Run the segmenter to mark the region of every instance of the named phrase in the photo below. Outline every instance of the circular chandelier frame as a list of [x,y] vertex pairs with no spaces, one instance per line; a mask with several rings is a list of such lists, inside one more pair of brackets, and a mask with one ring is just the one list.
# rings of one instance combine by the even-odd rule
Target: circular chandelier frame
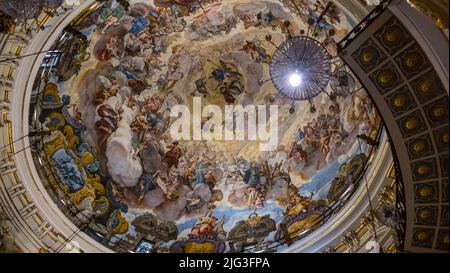
[[[308,101],[317,96],[327,87],[331,77],[331,57],[324,45],[315,39],[307,36],[296,36],[289,39],[277,47],[276,51],[273,56],[269,66],[271,80],[279,93],[286,97],[295,101]],[[292,79],[296,79],[294,85]],[[297,81],[301,78],[301,82]]]

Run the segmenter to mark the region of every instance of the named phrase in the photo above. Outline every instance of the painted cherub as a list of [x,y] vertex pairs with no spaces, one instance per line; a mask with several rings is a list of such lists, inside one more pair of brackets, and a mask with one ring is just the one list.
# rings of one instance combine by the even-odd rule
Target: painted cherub
[[116,17],[112,15],[113,16],[110,16],[105,20],[103,24],[103,28],[101,29],[101,33],[104,35],[108,28],[115,26],[118,26],[119,24],[119,19]]
[[106,51],[109,52],[110,52],[111,56],[112,56],[118,59],[118,60],[122,59],[122,57],[120,53],[120,41],[118,37],[116,36],[112,36],[107,40],[106,45]]
[[132,131],[136,133],[138,136],[138,141],[142,141],[147,133],[148,132],[151,130],[151,126],[148,124],[146,116],[143,114],[138,114],[135,119],[131,126]]
[[262,193],[258,193],[257,197],[253,204],[253,208],[256,209],[262,209],[264,206],[265,198],[264,193],[260,192]]
[[162,99],[155,95],[146,100],[143,106],[145,111],[148,112],[155,113],[159,111],[162,106]]
[[218,219],[211,213],[213,212],[209,212],[204,216],[200,218],[199,218],[195,225],[192,229],[190,234],[196,237],[207,237],[213,233],[216,226]]

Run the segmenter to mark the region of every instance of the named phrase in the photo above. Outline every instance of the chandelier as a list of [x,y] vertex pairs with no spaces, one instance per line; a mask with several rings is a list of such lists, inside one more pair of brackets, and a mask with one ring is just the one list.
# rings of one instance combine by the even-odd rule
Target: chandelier
[[[283,24],[287,30],[287,36],[285,41],[278,45],[273,42],[271,34],[266,36],[265,40],[274,46],[276,49],[269,64],[270,79],[278,93],[288,99],[292,100],[291,113],[295,113],[294,101],[308,101],[311,106],[310,111],[315,112],[316,108],[313,104],[312,99],[323,93],[329,96],[331,100],[335,101],[337,97],[345,97],[353,93],[355,88],[355,81],[352,75],[345,70],[345,66],[338,56],[332,56],[326,48],[329,43],[329,39],[336,34],[336,33],[331,23],[327,22],[327,16],[332,18],[334,6],[331,1],[326,6],[322,6],[318,3],[315,10],[310,10],[307,21],[307,30],[300,30],[300,36],[294,36],[289,30],[290,22],[286,20]],[[298,16],[302,16],[302,12],[298,7],[297,0],[291,0],[294,8]],[[325,37],[324,41],[320,42],[321,37]],[[325,91],[328,86],[330,91]],[[318,9],[322,9],[321,13]]]
[[297,101],[309,100],[321,93],[324,88],[328,85],[331,75],[331,58],[326,49],[321,43],[314,39],[306,36],[297,36],[289,39],[280,45],[273,56],[269,66],[271,79],[274,85],[280,93],[284,96]]
[[42,11],[49,12],[57,8],[62,4],[63,0],[15,0],[13,1],[9,0],[4,1],[0,1],[0,11],[9,16],[17,20],[21,23],[25,23],[29,20],[37,17]]
[[40,13],[43,5],[41,0],[19,0],[15,1],[0,1],[0,10],[7,15],[11,16],[13,18],[17,18],[19,22],[25,22],[33,18],[37,17]]
[[42,0],[43,4],[43,9],[46,11],[50,11],[54,10],[63,4],[63,0]]

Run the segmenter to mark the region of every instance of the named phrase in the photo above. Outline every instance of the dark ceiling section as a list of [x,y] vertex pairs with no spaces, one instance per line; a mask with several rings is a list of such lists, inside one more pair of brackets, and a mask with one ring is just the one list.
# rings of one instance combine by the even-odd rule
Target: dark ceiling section
[[407,29],[390,11],[386,10],[365,29],[363,33],[344,42],[340,53],[362,82],[366,82],[366,88],[376,103],[392,139],[398,157],[405,189],[407,212],[407,224],[405,238],[405,251],[424,252],[449,250],[448,235],[449,220],[448,201],[448,155],[449,135],[448,94],[431,62],[411,33]]

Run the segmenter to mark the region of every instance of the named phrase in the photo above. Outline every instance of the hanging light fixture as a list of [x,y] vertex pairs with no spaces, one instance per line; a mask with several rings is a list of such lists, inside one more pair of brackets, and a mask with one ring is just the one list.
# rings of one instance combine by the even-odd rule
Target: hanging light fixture
[[5,1],[0,1],[0,11],[9,16],[15,19],[20,23],[25,23],[29,20],[38,17],[41,12],[43,11],[52,13],[56,9],[63,4],[63,0],[7,0]]
[[[310,105],[310,110],[313,114],[317,109],[311,100],[322,93],[324,93],[329,96],[331,100],[335,101],[338,96],[345,97],[352,93],[355,86],[355,80],[351,75],[339,67],[333,70],[333,66],[335,57],[331,56],[326,47],[328,44],[328,39],[337,33],[325,19],[326,14],[333,11],[333,2],[329,2],[325,7],[318,5],[316,11],[311,11],[307,23],[308,29],[300,31],[300,36],[294,36],[289,30],[290,22],[286,20],[283,24],[288,31],[287,39],[278,46],[274,43],[270,34],[265,37],[266,41],[273,45],[276,49],[269,64],[270,79],[280,95],[292,100],[292,105],[290,109],[290,113],[295,113],[294,101],[309,101]],[[321,34],[326,37],[324,42],[319,41]],[[327,93],[326,88],[331,83],[331,92]],[[319,14],[319,7],[323,7],[323,11]],[[296,2],[293,0],[293,6],[297,7]],[[302,11],[298,10],[299,16]]]
[[41,13],[43,6],[42,0],[15,0],[13,1],[0,1],[0,10],[4,13],[18,20],[18,22],[23,23],[27,22],[27,21],[36,17]]
[[52,13],[56,9],[63,4],[63,0],[42,0],[43,4],[43,7],[44,11]]
[[289,39],[278,47],[270,63],[270,74],[273,84],[282,95],[295,101],[301,101],[310,100],[320,94],[324,88],[328,85],[330,79],[331,69],[331,58],[326,49],[321,43],[314,39],[306,36],[298,36]]

